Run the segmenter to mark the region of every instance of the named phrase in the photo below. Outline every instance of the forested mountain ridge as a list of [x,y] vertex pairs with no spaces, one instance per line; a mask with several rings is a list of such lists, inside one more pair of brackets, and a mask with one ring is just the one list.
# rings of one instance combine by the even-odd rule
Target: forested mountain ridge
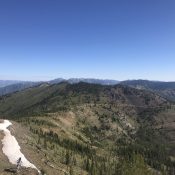
[[109,80],[98,79],[82,78],[73,78],[67,79],[59,78],[50,81],[40,82],[14,81],[0,81],[0,96],[23,90],[24,90],[27,88],[33,87],[43,83],[47,83],[51,85],[56,84],[58,84],[62,82],[66,82],[72,84],[76,84],[82,82],[86,83],[103,85],[107,85],[112,86],[110,85],[115,85],[119,84],[129,86],[138,89],[143,89],[147,90],[152,91],[168,99],[168,100],[175,101],[175,82],[164,82],[158,81],[138,80],[129,80],[125,81]]
[[[81,82],[76,84],[70,84],[66,82],[56,84],[50,84],[46,83],[11,94],[0,97],[0,114],[1,118],[6,118],[14,120],[18,122],[27,129],[29,134],[27,138],[31,135],[32,141],[28,141],[31,151],[36,151],[35,145],[39,145],[39,157],[43,152],[48,156],[41,158],[53,164],[56,168],[51,170],[48,165],[42,168],[49,174],[54,171],[60,174],[62,173],[56,169],[59,167],[65,172],[68,167],[70,175],[79,173],[94,175],[112,175],[117,174],[122,175],[149,174],[166,173],[171,175],[174,168],[173,159],[174,155],[173,151],[175,147],[173,143],[174,141],[174,130],[175,126],[173,124],[175,111],[173,105],[169,101],[153,92],[145,90],[140,90],[123,85],[115,85],[111,86],[95,84],[90,84]],[[42,164],[39,159],[37,164]]]
[[84,78],[72,78],[68,79],[59,78],[49,81],[45,81],[41,82],[41,81],[36,82],[28,81],[16,81],[10,80],[4,81],[6,80],[0,80],[0,96],[12,93],[19,91],[24,90],[28,88],[36,86],[40,84],[47,83],[51,85],[54,84],[58,84],[62,82],[67,82],[71,84],[73,84],[81,82],[89,83],[93,84],[110,85],[114,85],[119,83],[119,81],[113,80],[108,80]]
[[126,107],[130,106],[136,109],[146,108],[160,106],[168,103],[168,101],[160,96],[148,91],[142,90],[136,90],[136,89],[121,85],[109,86],[104,86],[96,84],[90,84],[81,82],[77,84],[70,84],[64,81],[63,83],[51,85],[47,84],[42,84],[33,88],[31,88],[9,95],[4,96],[0,98],[0,114],[3,115],[10,114],[11,116],[20,115],[20,110],[24,115],[25,111],[29,114],[31,109],[31,113],[44,112],[51,112],[56,111],[62,108],[68,108],[72,106],[80,105],[85,104],[113,104],[118,105],[123,107],[126,106]]

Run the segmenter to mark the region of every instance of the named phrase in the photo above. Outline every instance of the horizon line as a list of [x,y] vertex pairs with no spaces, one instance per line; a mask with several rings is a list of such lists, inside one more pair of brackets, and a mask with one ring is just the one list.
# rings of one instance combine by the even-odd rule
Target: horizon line
[[88,79],[99,80],[106,81],[104,80],[111,81],[116,81],[120,82],[125,81],[140,81],[138,80],[147,81],[162,82],[175,82],[175,80],[169,80],[171,81],[163,80],[157,80],[141,78],[125,79],[121,80],[104,78],[88,78],[80,77],[82,78],[78,77],[66,78],[58,77],[60,78],[53,78],[45,80],[34,80],[26,78],[27,79],[8,79],[10,78],[6,79],[2,78],[2,80],[0,77],[0,81],[10,81],[25,82],[46,82],[53,81],[58,79],[62,79],[64,82],[64,80],[67,81],[71,79],[83,79],[87,80]]

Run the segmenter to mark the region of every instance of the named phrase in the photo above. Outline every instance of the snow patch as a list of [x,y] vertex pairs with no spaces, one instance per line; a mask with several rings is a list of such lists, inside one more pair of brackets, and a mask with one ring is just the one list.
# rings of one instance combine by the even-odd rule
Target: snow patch
[[40,174],[40,172],[36,167],[35,165],[29,162],[21,152],[20,149],[21,149],[15,137],[11,135],[11,133],[7,128],[11,125],[13,124],[10,121],[6,120],[5,119],[3,123],[0,123],[0,132],[1,130],[3,131],[5,135],[3,139],[2,140],[3,147],[2,150],[4,154],[8,157],[10,163],[17,165],[15,164],[17,164],[17,160],[21,157],[22,162],[21,165],[22,166],[27,168],[31,168],[36,169]]

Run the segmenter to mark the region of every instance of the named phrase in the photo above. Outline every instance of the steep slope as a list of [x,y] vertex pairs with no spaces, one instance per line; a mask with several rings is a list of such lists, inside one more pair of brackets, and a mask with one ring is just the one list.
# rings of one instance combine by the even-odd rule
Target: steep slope
[[[13,121],[12,124],[13,125],[9,127],[9,129],[14,137],[16,138],[21,148],[22,153],[27,157],[27,159],[34,163],[39,169],[39,171],[40,169],[43,175],[46,171],[50,174],[58,174],[62,175],[64,174],[64,170],[66,173],[67,171],[65,166],[65,170],[63,166],[61,170],[59,170],[53,169],[51,166],[46,164],[47,158],[44,152],[46,152],[48,151],[44,150],[44,147],[42,151],[38,149],[36,141],[32,132],[29,131],[29,128],[27,128]],[[2,145],[1,140],[0,142],[0,174],[5,175],[17,174],[20,175],[37,175],[39,174],[37,170],[34,168],[30,168],[20,167],[19,171],[17,173],[16,170],[16,165],[10,164],[5,154],[3,154],[2,149]],[[4,137],[2,131],[0,131],[0,140]],[[1,123],[2,121],[2,120],[0,121]]]

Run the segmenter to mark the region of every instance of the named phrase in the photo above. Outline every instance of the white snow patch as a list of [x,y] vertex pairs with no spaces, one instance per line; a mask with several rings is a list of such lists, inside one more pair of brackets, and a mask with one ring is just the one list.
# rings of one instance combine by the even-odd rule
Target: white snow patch
[[17,160],[21,157],[22,162],[21,165],[22,166],[27,168],[31,168],[36,169],[40,174],[40,172],[36,167],[35,165],[29,162],[21,152],[20,149],[21,149],[15,137],[11,135],[11,133],[7,128],[11,125],[13,124],[7,120],[3,120],[5,121],[2,123],[0,123],[0,130],[2,130],[3,131],[5,135],[3,139],[2,140],[3,147],[2,150],[4,154],[8,157],[10,163],[17,165],[15,164],[17,164]]

